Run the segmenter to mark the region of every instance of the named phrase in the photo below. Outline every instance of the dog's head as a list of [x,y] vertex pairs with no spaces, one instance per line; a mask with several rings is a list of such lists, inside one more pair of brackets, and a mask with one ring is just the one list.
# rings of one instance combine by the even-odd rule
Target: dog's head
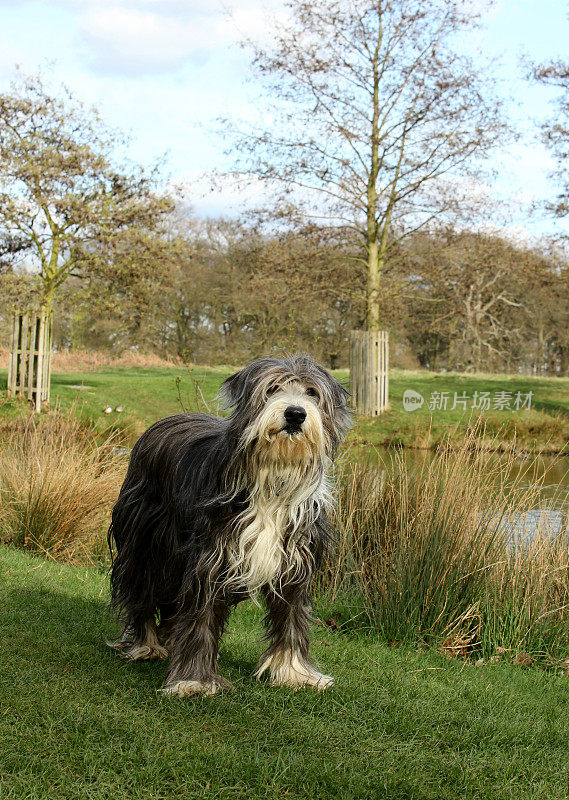
[[348,394],[344,387],[309,356],[299,355],[289,358],[280,359],[269,357],[257,359],[240,371],[226,379],[221,388],[221,394],[227,407],[232,409],[231,424],[240,448],[247,448],[263,461],[289,463],[335,456],[338,447],[352,424],[352,415],[348,408]]

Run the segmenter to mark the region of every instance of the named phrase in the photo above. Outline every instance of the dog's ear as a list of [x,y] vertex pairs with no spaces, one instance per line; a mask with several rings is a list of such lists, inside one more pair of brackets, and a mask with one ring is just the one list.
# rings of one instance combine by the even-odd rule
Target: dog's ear
[[228,409],[238,405],[244,394],[247,383],[248,375],[248,367],[247,367],[230,376],[222,383],[219,392],[219,396],[223,406]]
[[328,385],[332,402],[333,411],[331,413],[334,423],[335,432],[339,442],[343,441],[349,430],[353,427],[354,421],[354,416],[349,406],[350,394],[348,390],[335,378],[331,374],[327,372]]
[[327,371],[325,371],[333,401],[336,407],[340,408],[348,405],[350,398],[350,394],[346,387],[338,380]]
[[219,395],[223,407],[228,409],[239,405],[243,406],[250,401],[255,385],[258,384],[260,377],[269,370],[280,366],[281,362],[277,359],[269,357],[261,357],[253,361],[236,373],[228,377],[223,383],[220,388]]

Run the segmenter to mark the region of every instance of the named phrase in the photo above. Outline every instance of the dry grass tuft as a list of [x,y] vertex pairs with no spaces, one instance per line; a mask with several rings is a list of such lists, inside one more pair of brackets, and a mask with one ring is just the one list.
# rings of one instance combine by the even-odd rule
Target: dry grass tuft
[[64,414],[54,413],[39,420],[37,416],[14,421],[3,439],[0,466],[0,530],[3,541],[41,553],[51,558],[72,563],[98,563],[105,558],[106,547],[105,536],[109,513],[116,498],[127,464],[113,435],[100,442],[93,431],[80,422],[71,411]]
[[546,411],[533,408],[515,416],[505,416],[498,412],[480,415],[473,425],[467,428],[467,435],[472,432],[477,432],[479,437],[483,440],[487,449],[497,449],[503,452],[531,449],[531,444],[538,438],[541,442],[541,451],[555,453],[566,451],[567,447],[568,419],[567,413],[560,409],[550,409]]
[[[97,351],[80,348],[69,352],[63,351],[52,353],[52,370],[59,372],[85,372],[94,371],[107,367],[142,367],[146,368],[159,367],[165,367],[182,364],[181,358],[164,358],[156,354],[143,353],[133,350],[128,350],[121,353],[110,351]],[[7,369],[10,355],[8,348],[0,347],[0,368]]]
[[180,359],[164,358],[156,354],[143,353],[131,350],[120,353],[115,353],[111,351],[94,351],[81,349],[68,352],[58,352],[53,355],[52,369],[62,372],[82,372],[95,371],[107,367],[140,367],[147,368],[177,366],[182,363]]

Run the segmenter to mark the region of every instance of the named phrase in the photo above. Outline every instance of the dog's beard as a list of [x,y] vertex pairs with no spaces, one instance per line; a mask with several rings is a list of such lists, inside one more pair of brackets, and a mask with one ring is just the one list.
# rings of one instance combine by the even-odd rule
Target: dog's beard
[[[243,433],[242,446],[250,449],[252,460],[259,466],[272,464],[281,466],[284,472],[293,465],[323,460],[326,449],[325,435],[319,408],[305,395],[298,395],[286,392],[281,392],[270,398],[263,410]],[[302,406],[306,412],[306,418],[298,429],[290,428],[285,419],[285,410],[290,406]]]
[[[307,397],[286,393],[280,393],[269,400],[262,412],[246,430],[241,443],[246,452],[246,473],[241,477],[246,481],[249,498],[248,508],[236,519],[234,544],[229,549],[230,570],[227,579],[228,584],[244,586],[254,596],[265,584],[278,591],[280,585],[299,576],[303,570],[312,569],[312,565],[306,562],[306,552],[298,546],[296,531],[312,524],[324,506],[328,507],[332,502],[327,473],[330,461],[326,454],[325,435],[319,410]],[[283,411],[290,405],[302,405],[306,412],[306,418],[298,431],[288,430]]]

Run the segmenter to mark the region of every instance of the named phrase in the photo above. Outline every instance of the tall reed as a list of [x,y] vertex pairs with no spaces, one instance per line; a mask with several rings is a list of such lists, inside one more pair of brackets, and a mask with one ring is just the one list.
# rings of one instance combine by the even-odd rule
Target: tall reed
[[569,619],[569,537],[549,508],[540,508],[540,480],[531,461],[522,470],[513,470],[514,457],[498,458],[480,449],[478,436],[474,431],[457,452],[443,447],[432,457],[411,468],[398,452],[380,461],[378,466],[364,468],[352,462],[343,464],[338,475],[339,503],[335,521],[339,533],[336,553],[319,574],[319,589],[328,606],[340,603],[348,606],[357,623],[392,640],[438,639],[450,653],[480,650],[488,654],[498,649],[519,652],[526,649],[548,658],[559,658],[566,650]]
[[481,607],[480,637],[483,651],[488,654],[497,643],[508,652],[530,652],[534,658],[550,663],[565,662],[569,656],[569,537],[567,512],[545,508],[540,511],[523,510],[517,517],[508,546],[503,548],[502,561],[491,571]]

